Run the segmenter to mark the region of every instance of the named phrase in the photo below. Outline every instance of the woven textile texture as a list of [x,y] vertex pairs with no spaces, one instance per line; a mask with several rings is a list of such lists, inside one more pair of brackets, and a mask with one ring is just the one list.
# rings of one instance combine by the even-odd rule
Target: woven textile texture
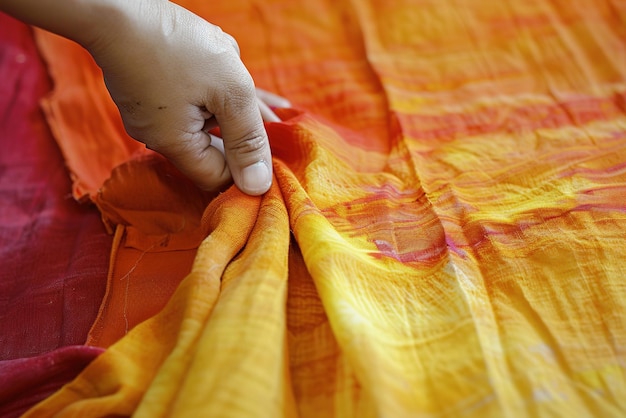
[[61,154],[48,128],[38,102],[50,90],[50,80],[35,44],[32,31],[28,26],[0,13],[0,349],[0,417],[15,418],[71,380],[103,349],[82,345],[95,318],[105,290],[108,258],[112,240],[103,227],[98,210],[92,205],[80,205],[71,198],[71,183]]
[[617,417],[626,415],[626,3],[622,0],[509,0],[505,1],[365,0],[232,0],[225,2],[183,0],[179,3],[222,27],[239,41],[243,58],[258,86],[287,97],[295,108],[276,110],[284,122],[266,124],[274,155],[275,182],[263,198],[247,197],[233,188],[215,197],[199,191],[163,160],[127,137],[95,65],[80,47],[41,31],[37,38],[56,88],[43,107],[73,176],[75,198],[94,201],[114,238],[107,291],[87,343],[107,349],[72,382],[33,409],[26,416],[249,417]]

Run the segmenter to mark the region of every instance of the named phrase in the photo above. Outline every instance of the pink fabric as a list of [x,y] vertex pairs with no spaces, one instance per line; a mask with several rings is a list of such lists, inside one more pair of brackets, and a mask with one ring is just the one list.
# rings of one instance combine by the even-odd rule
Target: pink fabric
[[37,357],[0,361],[0,416],[4,418],[17,417],[35,404],[49,396],[75,377],[80,372],[96,357],[104,351],[104,349],[86,346],[71,346],[61,348]]
[[71,196],[70,180],[61,155],[49,131],[39,106],[39,99],[49,91],[50,85],[46,71],[34,44],[30,28],[4,15],[0,15],[0,262],[0,360],[38,355],[62,346],[84,343],[88,331],[95,318],[104,293],[112,237],[106,233],[96,207],[78,205]]
[[51,135],[39,106],[39,100],[50,90],[50,82],[44,65],[35,46],[30,28],[0,13],[0,417],[17,416],[79,373],[101,350],[79,345],[84,343],[89,329],[94,321],[104,294],[112,237],[106,233],[96,207],[80,205],[71,197],[71,182],[59,150]]

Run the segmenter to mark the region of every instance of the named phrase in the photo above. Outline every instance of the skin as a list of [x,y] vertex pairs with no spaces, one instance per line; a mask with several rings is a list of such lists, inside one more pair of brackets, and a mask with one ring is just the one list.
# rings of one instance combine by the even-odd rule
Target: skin
[[[258,196],[268,190],[272,181],[271,152],[262,117],[269,121],[279,120],[268,106],[286,107],[290,104],[280,97],[255,89],[252,78],[239,58],[239,49],[234,39],[219,28],[180,6],[165,0],[0,0],[0,10],[26,22],[74,40],[88,50],[102,69],[107,87],[118,108],[127,131],[132,137],[165,156],[200,187],[207,190],[220,188],[232,181],[245,193]],[[221,145],[206,131],[219,125],[223,138],[223,152],[219,149]]]

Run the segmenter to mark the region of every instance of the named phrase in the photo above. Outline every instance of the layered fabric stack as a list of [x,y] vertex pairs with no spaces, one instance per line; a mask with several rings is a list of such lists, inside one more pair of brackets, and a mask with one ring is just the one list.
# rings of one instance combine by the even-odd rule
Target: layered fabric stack
[[93,205],[79,204],[70,196],[71,182],[62,156],[48,128],[39,104],[41,97],[49,92],[51,83],[34,41],[32,32],[26,25],[0,13],[0,416],[6,418],[15,417],[62,386],[102,352],[103,348],[82,346],[96,315],[105,291],[107,270],[112,237],[106,233],[97,210]]
[[199,191],[162,158],[127,137],[98,70],[86,52],[68,41],[38,30],[36,37],[54,86],[42,106],[72,177],[74,198],[95,204],[113,238],[105,293],[85,346],[104,350],[72,381],[29,411],[25,416],[250,417],[617,417],[626,415],[626,3],[620,0],[509,0],[505,1],[365,0],[233,0],[225,2],[182,0],[178,2],[237,38],[244,60],[258,86],[288,98],[295,107],[275,110],[284,122],[266,124],[274,156],[275,185],[264,197],[248,197],[234,188],[216,196]]

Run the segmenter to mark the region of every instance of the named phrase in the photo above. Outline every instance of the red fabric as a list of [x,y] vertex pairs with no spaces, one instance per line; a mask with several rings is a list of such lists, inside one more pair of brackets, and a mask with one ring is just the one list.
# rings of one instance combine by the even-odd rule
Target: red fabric
[[49,131],[39,105],[40,99],[51,89],[47,71],[35,46],[30,28],[0,13],[0,416],[14,416],[73,378],[100,351],[85,346],[53,351],[60,347],[83,344],[97,313],[104,294],[112,237],[107,234],[95,207],[77,204],[71,195],[71,182],[59,150]]
[[96,357],[104,351],[102,348],[83,346],[70,346],[61,348],[37,357],[0,361],[0,376],[2,376],[2,383],[0,383],[0,416],[4,418],[17,417],[38,402],[46,398],[59,389],[66,383],[73,379]]

